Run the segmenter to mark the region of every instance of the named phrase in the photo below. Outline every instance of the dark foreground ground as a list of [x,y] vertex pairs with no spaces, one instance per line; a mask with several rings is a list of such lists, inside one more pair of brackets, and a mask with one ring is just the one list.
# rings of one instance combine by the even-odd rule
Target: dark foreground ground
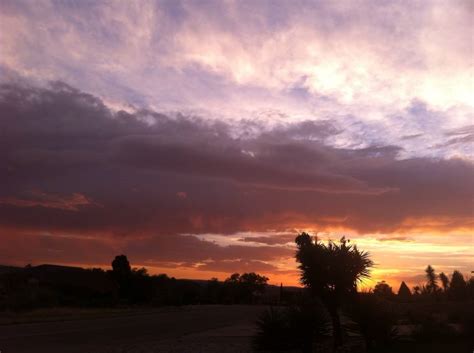
[[[256,329],[255,324],[257,317],[265,308],[264,306],[226,305],[203,305],[199,306],[169,307],[151,310],[96,311],[92,310],[80,311],[39,312],[11,317],[5,316],[0,317],[0,353],[6,353],[137,353],[249,353],[253,351],[251,341]],[[465,339],[446,342],[429,342],[419,343],[403,339],[382,352],[390,353],[473,353],[472,347]],[[331,351],[331,342],[326,342],[327,348],[320,347],[322,351]],[[404,329],[403,325],[399,327],[401,334]],[[351,339],[358,341],[356,336]],[[38,321],[28,323],[23,321]]]
[[0,353],[112,353],[191,352],[251,352],[251,337],[254,332],[254,324],[258,314],[265,308],[258,306],[235,306],[191,306],[176,308],[166,308],[160,311],[131,313],[110,316],[60,321],[0,325]]

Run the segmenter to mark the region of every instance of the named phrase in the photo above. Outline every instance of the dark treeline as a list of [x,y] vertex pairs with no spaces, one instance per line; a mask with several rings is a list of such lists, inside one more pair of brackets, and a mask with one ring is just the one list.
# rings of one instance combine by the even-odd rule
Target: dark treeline
[[456,270],[449,276],[442,272],[438,274],[432,266],[429,264],[425,270],[426,282],[425,284],[415,286],[410,290],[406,283],[402,282],[396,294],[390,285],[384,281],[377,282],[373,290],[373,294],[377,296],[392,300],[405,301],[462,301],[470,299],[474,299],[474,277],[466,280],[460,271]]
[[369,278],[373,263],[368,253],[359,249],[344,237],[338,242],[325,243],[303,232],[295,240],[297,246],[296,259],[299,264],[301,282],[305,287],[303,293],[285,306],[273,307],[263,314],[257,324],[258,332],[255,338],[255,346],[258,351],[279,352],[415,352],[471,352],[474,347],[474,278],[466,280],[458,270],[451,275],[437,274],[432,265],[427,267],[425,273],[426,283],[411,289],[403,281],[396,294],[386,281],[379,282],[372,291],[357,292],[357,285],[363,280]]
[[224,281],[220,281],[215,278],[207,281],[176,279],[165,274],[155,275],[150,275],[145,268],[132,268],[126,256],[121,254],[112,261],[112,269],[106,271],[100,268],[86,269],[72,267],[52,265],[28,266],[24,268],[0,267],[0,309],[14,311],[48,307],[66,306],[79,307],[109,307],[121,305],[150,305],[154,306],[169,305],[208,304],[254,304],[278,300],[279,288],[273,287],[273,296],[264,295],[268,291],[267,284],[268,278],[254,273],[232,274]]

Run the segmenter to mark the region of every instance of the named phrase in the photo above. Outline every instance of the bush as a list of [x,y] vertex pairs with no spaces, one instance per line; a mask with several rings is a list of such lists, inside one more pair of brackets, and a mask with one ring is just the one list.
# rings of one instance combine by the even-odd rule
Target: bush
[[432,315],[426,315],[417,319],[415,323],[416,327],[413,333],[413,338],[418,341],[422,342],[443,341],[447,341],[457,337],[459,335],[454,328],[445,320],[441,320],[437,318]]
[[258,331],[254,341],[257,350],[276,352],[290,351],[312,352],[313,347],[316,343],[329,335],[330,331],[330,320],[328,315],[324,308],[318,304],[306,304],[302,305],[280,308],[272,307],[263,313],[257,322]]
[[467,304],[471,306],[469,306],[465,307],[459,314],[458,320],[455,322],[460,325],[461,332],[459,333],[463,336],[471,340],[471,341],[474,346],[474,310],[472,307],[472,302]]
[[363,336],[368,350],[375,349],[379,349],[382,347],[386,347],[398,339],[398,333],[396,327],[397,318],[394,312],[391,308],[390,303],[371,294],[360,294],[352,305],[346,309],[346,313],[353,323],[348,325],[348,330],[359,333]]

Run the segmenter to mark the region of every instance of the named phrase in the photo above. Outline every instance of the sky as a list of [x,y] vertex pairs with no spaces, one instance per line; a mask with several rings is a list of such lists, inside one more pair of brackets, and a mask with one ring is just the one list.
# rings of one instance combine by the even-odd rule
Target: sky
[[369,251],[376,265],[367,286],[384,279],[397,288],[401,279],[412,285],[423,283],[423,270],[428,264],[449,274],[456,268],[468,276],[474,265],[474,154],[473,83],[474,3],[470,1],[243,1],[150,1],[44,1],[0,0],[0,263],[15,265],[50,263],[108,268],[115,255],[125,253],[134,267],[146,266],[151,273],[164,273],[181,278],[226,278],[230,273],[254,271],[268,276],[273,284],[298,285],[294,238],[304,230],[324,241],[346,236],[361,249]]

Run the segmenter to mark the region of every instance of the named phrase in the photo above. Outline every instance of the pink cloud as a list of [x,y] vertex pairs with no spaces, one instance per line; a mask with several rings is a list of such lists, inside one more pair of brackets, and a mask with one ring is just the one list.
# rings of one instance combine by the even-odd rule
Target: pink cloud
[[70,211],[79,211],[81,207],[90,206],[100,206],[94,202],[83,194],[79,193],[73,193],[69,195],[62,195],[44,192],[37,190],[29,191],[27,198],[11,197],[6,197],[0,198],[0,204],[4,204],[22,208],[29,207],[39,207],[59,209]]
[[180,199],[186,199],[187,197],[187,193],[182,191],[178,192],[177,191],[176,196]]

